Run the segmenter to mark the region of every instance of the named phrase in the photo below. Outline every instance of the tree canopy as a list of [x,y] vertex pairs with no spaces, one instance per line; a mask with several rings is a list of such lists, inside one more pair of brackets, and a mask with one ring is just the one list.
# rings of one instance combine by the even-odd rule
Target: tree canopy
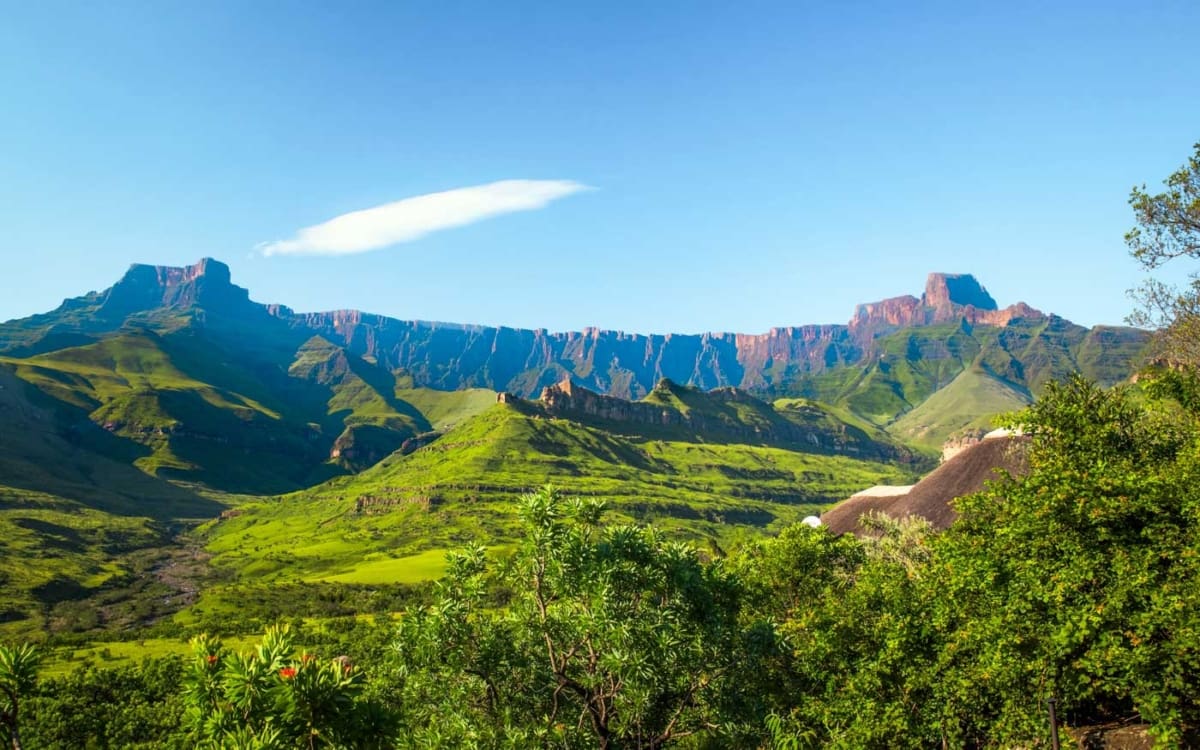
[[[1124,236],[1132,254],[1146,269],[1153,269],[1176,258],[1200,258],[1200,142],[1191,159],[1165,180],[1165,191],[1153,195],[1143,186],[1134,188],[1129,201],[1138,223]],[[1143,307],[1130,318],[1134,324],[1153,328],[1158,332],[1156,355],[1170,365],[1200,366],[1200,278],[1193,272],[1191,283],[1180,290],[1151,278],[1135,294]]]

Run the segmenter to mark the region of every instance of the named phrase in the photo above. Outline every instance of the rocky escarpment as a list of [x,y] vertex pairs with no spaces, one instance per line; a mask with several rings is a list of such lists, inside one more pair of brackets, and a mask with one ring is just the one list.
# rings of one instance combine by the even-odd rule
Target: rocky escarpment
[[[260,334],[276,339],[288,331],[288,326],[271,314],[271,307],[251,302],[247,289],[233,285],[228,265],[206,257],[194,265],[179,267],[134,264],[110,289],[66,299],[56,310],[0,324],[0,351],[17,356],[27,356],[90,343],[131,323],[157,330],[175,329],[184,321],[243,334]],[[276,343],[256,341],[252,345]]]
[[[873,440],[863,431],[841,422],[814,406],[810,413],[799,410],[780,412],[771,405],[739,389],[724,387],[706,392],[663,379],[645,400],[633,401],[602,395],[573,383],[569,378],[543,389],[537,404],[547,415],[587,421],[601,421],[609,428],[626,429],[648,436],[681,431],[710,440],[754,444],[793,445],[804,450],[885,459],[910,460],[910,452],[893,445]],[[510,400],[509,394],[501,394],[501,401]]]
[[600,392],[627,399],[644,397],[663,378],[707,389],[729,386],[758,389],[870,359],[875,338],[903,327],[922,326],[961,320],[971,325],[1003,326],[1015,318],[1040,318],[1043,314],[1022,303],[1001,310],[984,288],[970,275],[930,273],[922,297],[905,296],[859,306],[848,325],[815,325],[775,328],[763,334],[710,333],[691,335],[644,335],[590,328],[577,332],[552,333],[542,329],[512,329],[400,320],[348,310],[297,315],[282,307],[276,314],[292,317],[293,324],[315,331],[387,366],[410,373],[416,383],[444,389],[487,387],[531,397],[566,377]]
[[904,328],[959,322],[966,326],[1007,326],[1015,321],[1044,320],[1042,313],[1022,303],[1002,308],[971,275],[930,273],[922,296],[902,296],[858,306],[849,324],[778,327],[761,334],[723,333],[644,335],[592,328],[571,332],[464,325],[397,319],[350,310],[300,314],[283,305],[261,305],[250,301],[246,290],[231,283],[228,266],[207,258],[193,266],[178,268],[136,265],[111,289],[67,301],[56,311],[0,326],[0,351],[31,353],[53,349],[55,340],[78,346],[80,336],[115,330],[133,315],[145,320],[162,311],[175,322],[183,312],[197,325],[224,332],[252,348],[284,351],[317,335],[387,369],[410,375],[414,385],[449,390],[484,387],[532,397],[566,377],[597,392],[628,399],[644,398],[662,378],[707,389],[731,386],[758,391],[788,392],[789,383],[845,366],[860,366],[876,361],[881,338]]

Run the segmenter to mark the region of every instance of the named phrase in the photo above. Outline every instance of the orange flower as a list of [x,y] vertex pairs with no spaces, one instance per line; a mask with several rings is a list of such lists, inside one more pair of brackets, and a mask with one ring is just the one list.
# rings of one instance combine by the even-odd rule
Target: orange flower
[[296,674],[297,670],[293,667],[286,667],[279,670],[279,675],[284,679],[292,679]]
[[215,664],[218,660],[218,656],[215,654],[211,654],[206,657],[207,664],[211,666]]

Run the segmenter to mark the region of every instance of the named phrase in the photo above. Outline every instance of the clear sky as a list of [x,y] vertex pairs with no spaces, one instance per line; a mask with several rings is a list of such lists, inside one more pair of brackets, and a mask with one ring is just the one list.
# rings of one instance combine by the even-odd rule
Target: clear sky
[[352,307],[393,316],[567,330],[590,325],[642,332],[744,331],[847,320],[855,303],[920,291],[928,271],[973,272],[1002,305],[1021,300],[1085,324],[1120,323],[1132,306],[1123,293],[1143,276],[1123,246],[1133,184],[1159,185],[1200,139],[1200,4],[1193,0],[1120,2],[544,2],[206,2],[4,3],[0,38],[0,320],[52,309],[65,297],[110,286],[132,262],[180,266],[208,255],[226,261],[254,299],[310,310]]

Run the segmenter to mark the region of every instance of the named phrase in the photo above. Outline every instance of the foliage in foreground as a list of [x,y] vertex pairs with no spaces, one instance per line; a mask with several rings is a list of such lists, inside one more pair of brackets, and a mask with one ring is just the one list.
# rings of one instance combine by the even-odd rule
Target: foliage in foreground
[[482,548],[472,548],[454,556],[438,604],[405,617],[397,644],[396,684],[410,733],[401,744],[414,747],[460,747],[464,746],[543,747],[661,748],[703,731],[728,736],[737,730],[726,704],[739,690],[735,676],[746,651],[739,622],[740,586],[722,563],[702,561],[692,546],[668,541],[653,528],[624,525],[601,527],[602,505],[592,502],[564,502],[550,489],[522,500],[529,540],[495,578],[510,597],[505,608],[492,607],[487,594],[487,558]]
[[194,657],[185,681],[184,696],[187,707],[184,721],[199,748],[254,748],[264,750],[277,748],[358,747],[389,747],[392,733],[387,712],[360,696],[365,682],[361,672],[346,656],[323,661],[306,652],[294,657],[295,644],[287,626],[268,629],[259,646],[251,653],[228,653],[218,640],[202,636],[193,640]]
[[[1070,722],[1077,724],[1141,717],[1164,747],[1185,747],[1185,734],[1200,724],[1200,632],[1200,438],[1196,414],[1171,397],[1143,401],[1127,389],[1103,390],[1079,378],[1055,386],[1019,420],[1030,434],[1030,474],[1000,482],[959,502],[960,522],[943,534],[905,541],[902,526],[883,531],[881,542],[858,543],[793,529],[746,561],[759,580],[761,606],[780,626],[789,646],[777,665],[776,718],[770,725],[781,747],[1043,747],[1048,740],[1044,701],[1054,696]],[[1151,390],[1185,395],[1194,405],[1197,383],[1167,372]]]
[[[1200,259],[1200,143],[1196,143],[1193,154],[1186,163],[1164,180],[1165,191],[1155,194],[1147,192],[1144,185],[1133,189],[1129,200],[1137,225],[1124,236],[1132,256],[1148,271],[1179,258]],[[1142,309],[1130,318],[1134,324],[1155,329],[1156,353],[1163,361],[1195,370],[1200,364],[1200,275],[1193,271],[1188,285],[1179,289],[1153,279],[1146,282],[1134,295],[1142,304]]]
[[29,645],[24,645],[14,648],[0,646],[0,741],[10,744],[16,750],[21,748],[19,721],[22,703],[31,691],[36,681],[38,667],[40,658],[35,648]]
[[[1028,433],[1029,475],[1004,479],[959,502],[960,521],[948,531],[932,535],[922,524],[875,519],[875,537],[861,540],[798,525],[725,559],[709,559],[649,527],[603,524],[599,504],[564,500],[548,489],[523,499],[526,540],[508,559],[498,561],[474,547],[455,554],[431,604],[411,611],[392,630],[392,647],[347,670],[345,662],[295,656],[289,632],[272,630],[252,654],[231,655],[210,639],[199,640],[185,689],[140,702],[113,695],[110,704],[145,712],[158,705],[163,722],[146,724],[147,746],[335,747],[642,748],[680,747],[877,748],[1049,746],[1044,700],[1054,697],[1070,725],[1118,719],[1145,720],[1162,747],[1188,747],[1200,719],[1200,383],[1182,371],[1165,371],[1135,388],[1105,390],[1077,377],[1054,387],[1018,420]],[[87,705],[61,680],[20,704],[28,737],[47,738],[64,710],[108,740],[61,746],[126,747],[118,721],[88,724],[102,708]],[[129,681],[131,691],[151,690],[150,682]]]

